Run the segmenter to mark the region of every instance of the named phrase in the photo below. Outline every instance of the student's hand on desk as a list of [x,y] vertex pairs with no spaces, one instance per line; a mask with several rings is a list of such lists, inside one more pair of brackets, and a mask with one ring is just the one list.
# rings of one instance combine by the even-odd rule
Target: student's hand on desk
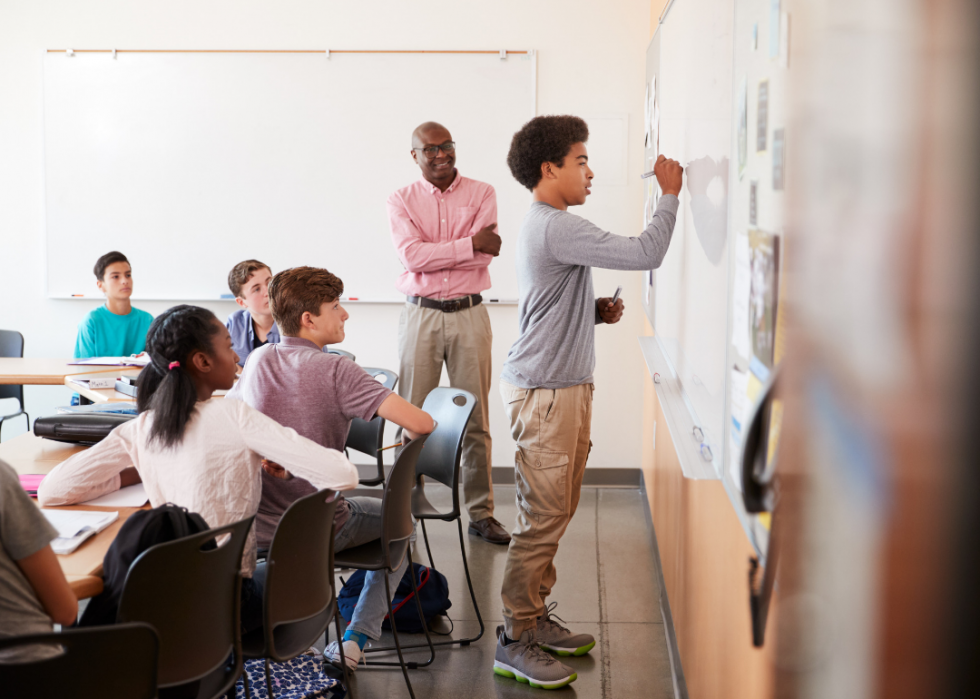
[[280,465],[267,459],[262,459],[261,465],[264,471],[271,476],[277,478],[285,480],[293,478],[293,475],[290,473]]
[[683,179],[683,169],[677,161],[669,159],[660,154],[654,167],[654,172],[663,195],[672,195],[679,196],[682,187]]
[[600,317],[605,324],[613,324],[618,322],[622,317],[625,307],[622,298],[618,299],[614,305],[610,302],[613,300],[609,297],[605,297],[597,300],[597,306]]
[[502,241],[500,237],[495,231],[497,224],[495,223],[485,227],[471,237],[474,252],[480,252],[494,256],[498,256],[500,251]]

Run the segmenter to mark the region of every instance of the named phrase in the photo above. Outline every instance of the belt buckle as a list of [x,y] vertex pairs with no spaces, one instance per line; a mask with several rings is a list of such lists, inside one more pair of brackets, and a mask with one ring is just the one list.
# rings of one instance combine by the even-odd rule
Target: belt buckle
[[461,299],[442,301],[442,308],[443,312],[458,312],[461,308]]

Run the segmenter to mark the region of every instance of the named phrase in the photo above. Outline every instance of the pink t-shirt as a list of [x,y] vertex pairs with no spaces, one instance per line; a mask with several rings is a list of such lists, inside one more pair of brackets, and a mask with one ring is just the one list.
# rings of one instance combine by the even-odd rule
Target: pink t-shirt
[[[381,403],[392,393],[351,360],[343,356],[325,353],[311,341],[295,337],[282,336],[278,344],[260,347],[249,355],[239,379],[227,397],[239,399],[286,427],[322,446],[343,452],[352,418],[373,419]],[[299,477],[285,480],[270,476],[263,471],[261,500],[255,522],[259,549],[268,547],[280,518],[294,501],[317,490],[310,482]],[[349,518],[349,511],[345,500],[339,496],[334,525],[337,532]]]

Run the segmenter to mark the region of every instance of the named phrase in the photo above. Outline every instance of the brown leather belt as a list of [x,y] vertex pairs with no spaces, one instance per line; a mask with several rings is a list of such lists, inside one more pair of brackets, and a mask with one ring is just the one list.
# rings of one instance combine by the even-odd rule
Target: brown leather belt
[[410,296],[406,297],[407,302],[426,308],[434,309],[449,313],[468,309],[481,304],[483,300],[481,294],[477,294],[456,299],[443,301],[432,299],[426,297]]

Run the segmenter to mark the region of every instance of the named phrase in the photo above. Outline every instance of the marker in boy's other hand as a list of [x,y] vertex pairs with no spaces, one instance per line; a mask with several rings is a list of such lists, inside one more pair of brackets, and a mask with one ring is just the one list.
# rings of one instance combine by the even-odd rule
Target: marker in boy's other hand
[[683,169],[678,162],[660,155],[654,167],[654,172],[663,195],[670,195],[679,196],[682,186]]
[[498,224],[494,223],[485,227],[471,237],[474,252],[480,252],[494,256],[498,256],[502,242],[500,237],[494,230]]
[[620,298],[613,305],[611,297],[605,297],[597,299],[597,306],[600,317],[604,323],[609,324],[617,323],[622,317],[625,308],[623,300]]

